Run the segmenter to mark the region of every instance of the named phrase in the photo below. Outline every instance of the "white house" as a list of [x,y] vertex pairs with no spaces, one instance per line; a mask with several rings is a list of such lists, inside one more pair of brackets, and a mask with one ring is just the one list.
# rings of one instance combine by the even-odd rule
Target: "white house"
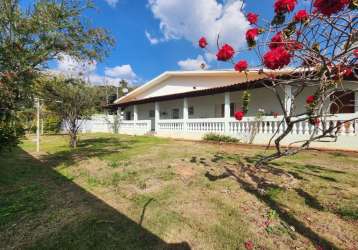
[[[231,71],[175,71],[164,73],[117,100],[112,106],[121,116],[119,128],[119,133],[132,134],[152,134],[158,136],[192,139],[200,139],[209,132],[229,135],[238,138],[245,143],[266,144],[273,134],[278,128],[283,129],[284,125],[280,125],[282,111],[278,102],[272,91],[262,85],[265,76],[255,71],[248,72],[246,78],[245,73]],[[325,143],[316,146],[348,149],[358,149],[358,123],[350,122],[340,129],[338,141],[331,144]],[[345,105],[340,114],[327,118],[326,122],[336,123],[358,117],[358,92],[351,91],[342,101]],[[289,143],[306,138],[312,133],[313,128],[310,124],[302,122],[296,126],[285,143]],[[242,92],[248,89],[251,95],[248,113],[242,121],[236,121],[233,116],[235,111],[242,107]],[[314,89],[308,89],[296,97],[297,111],[304,112],[306,97],[314,93]],[[281,94],[287,105],[291,102],[293,89],[287,86]],[[347,90],[358,89],[358,81],[345,81],[344,85]],[[264,111],[265,115],[258,119],[257,114],[260,109]],[[285,74],[281,71],[274,74]]]

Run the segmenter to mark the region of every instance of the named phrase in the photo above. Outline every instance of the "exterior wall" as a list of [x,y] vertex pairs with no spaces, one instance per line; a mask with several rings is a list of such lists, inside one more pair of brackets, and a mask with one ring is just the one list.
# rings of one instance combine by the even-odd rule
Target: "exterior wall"
[[[173,76],[154,87],[142,94],[138,95],[136,99],[143,99],[158,96],[163,96],[173,94],[205,89],[229,85],[237,83],[243,81],[244,74],[236,74],[238,75],[224,76]],[[257,79],[257,75],[256,78],[249,78],[249,80],[253,79]]]

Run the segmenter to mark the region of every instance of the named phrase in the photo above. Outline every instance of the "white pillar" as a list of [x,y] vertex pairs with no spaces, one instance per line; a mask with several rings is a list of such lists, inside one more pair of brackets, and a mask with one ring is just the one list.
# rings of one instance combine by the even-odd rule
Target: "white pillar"
[[290,115],[290,111],[292,111],[290,109],[292,105],[293,98],[292,93],[292,86],[286,85],[284,90],[285,94],[285,98],[284,103],[285,109],[287,113],[287,115]]
[[231,103],[230,96],[230,92],[225,92],[224,103],[224,111],[225,127],[225,133],[228,133],[229,131],[229,127],[230,111],[230,101]]
[[160,119],[160,109],[159,102],[155,102],[155,130],[157,133],[158,129],[158,123]]
[[120,129],[121,123],[123,119],[122,108],[120,107],[118,107],[117,112],[117,118],[116,116],[117,122],[119,124],[116,124],[117,128],[116,129],[117,133],[120,133]]
[[135,119],[132,119],[136,122],[138,119],[138,112],[137,105],[134,105],[133,108],[133,118]]
[[186,97],[183,100],[183,127],[184,131],[187,131],[187,123],[189,118],[188,107],[188,101]]

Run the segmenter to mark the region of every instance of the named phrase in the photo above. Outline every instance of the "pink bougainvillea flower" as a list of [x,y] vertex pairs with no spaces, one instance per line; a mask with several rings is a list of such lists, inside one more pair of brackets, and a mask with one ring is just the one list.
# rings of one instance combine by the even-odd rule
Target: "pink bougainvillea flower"
[[315,101],[315,97],[312,95],[311,95],[306,98],[306,102],[307,104],[311,104]]
[[265,54],[263,58],[264,64],[266,67],[273,70],[282,68],[290,63],[292,55],[283,47],[278,47],[269,51]]
[[244,71],[248,68],[248,64],[246,60],[241,60],[235,64],[235,70],[240,72]]
[[350,67],[344,67],[342,68],[343,74],[345,77],[349,77],[353,76],[353,69]]
[[342,10],[347,6],[350,4],[350,0],[315,0],[313,4],[313,5],[315,8],[315,12],[321,13],[322,14],[326,16],[330,16],[333,14],[335,14]]
[[355,49],[353,52],[354,55],[357,59],[358,57],[358,49]]
[[278,14],[283,14],[288,12],[292,12],[294,9],[297,3],[297,1],[295,0],[276,0],[274,4],[275,13]]
[[295,14],[294,18],[296,22],[298,22],[305,23],[309,18],[309,16],[306,10],[300,10]]
[[284,45],[284,39],[282,33],[283,32],[277,32],[271,39],[271,41],[269,45],[270,49],[273,49]]
[[202,48],[206,48],[208,44],[206,38],[204,37],[202,37],[200,38],[198,44],[199,42],[199,47]]
[[241,121],[242,120],[244,116],[244,112],[240,111],[237,111],[237,113],[236,111],[234,115],[236,120]]
[[247,30],[246,35],[246,40],[249,42],[255,41],[257,36],[258,36],[259,32],[259,29],[258,28],[255,28]]
[[258,17],[260,17],[256,14],[251,12],[249,12],[246,17],[247,17],[248,22],[252,25],[252,24],[256,24],[258,20]]
[[235,51],[232,46],[228,45],[229,44],[224,44],[219,50],[216,55],[217,56],[217,60],[222,61],[227,61],[231,59],[234,56],[235,52]]

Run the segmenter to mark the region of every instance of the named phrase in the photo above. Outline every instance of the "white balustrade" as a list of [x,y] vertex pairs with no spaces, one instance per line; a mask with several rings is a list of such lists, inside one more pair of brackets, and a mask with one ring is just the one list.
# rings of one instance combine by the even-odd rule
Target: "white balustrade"
[[119,124],[119,132],[122,133],[128,133],[145,134],[151,131],[151,120],[139,120],[135,121],[131,120],[122,120]]

